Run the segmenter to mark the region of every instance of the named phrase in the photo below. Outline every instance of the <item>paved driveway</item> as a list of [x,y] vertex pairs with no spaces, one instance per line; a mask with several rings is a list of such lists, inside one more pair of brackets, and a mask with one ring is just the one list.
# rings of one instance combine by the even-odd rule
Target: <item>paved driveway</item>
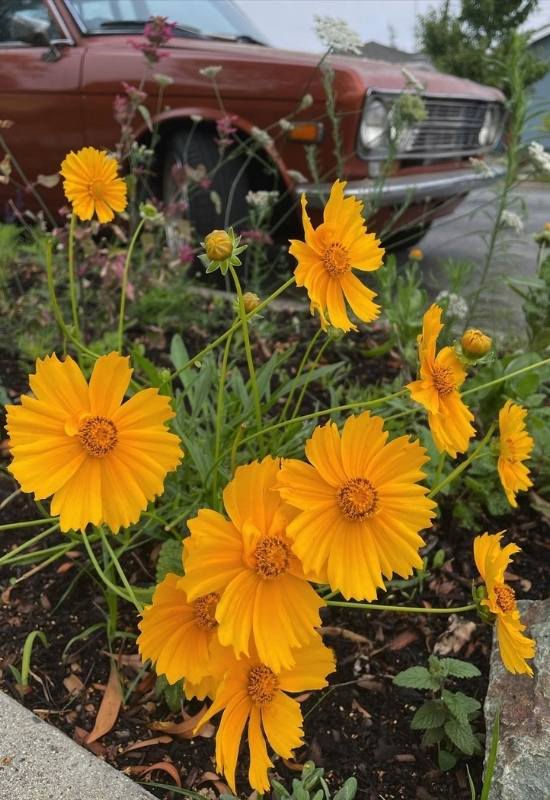
[[[510,228],[500,232],[486,287],[471,320],[489,330],[505,333],[519,333],[523,322],[520,299],[506,284],[505,277],[534,276],[536,269],[537,246],[533,239],[533,233],[541,230],[544,224],[550,221],[550,184],[524,185],[516,194],[517,201],[513,208],[524,218],[524,232],[518,236]],[[483,268],[487,247],[484,239],[494,217],[496,201],[494,192],[483,190],[470,194],[464,202],[448,217],[435,221],[431,229],[420,245],[425,255],[422,265],[425,276],[425,284],[431,296],[448,287],[448,279],[441,264],[448,258],[471,260],[476,265],[470,284],[464,291],[465,296],[477,287]]]

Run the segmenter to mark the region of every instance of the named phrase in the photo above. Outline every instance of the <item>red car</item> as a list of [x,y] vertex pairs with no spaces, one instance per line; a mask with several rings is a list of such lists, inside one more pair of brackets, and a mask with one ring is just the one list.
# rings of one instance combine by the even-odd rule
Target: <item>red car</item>
[[[221,213],[197,194],[191,204],[191,216],[200,234],[227,221],[223,210],[231,202],[230,222],[246,211],[245,198],[248,189],[278,189],[283,197],[276,209],[280,226],[292,227],[298,219],[297,196],[306,191],[311,209],[321,208],[337,169],[331,123],[327,117],[325,95],[317,56],[271,48],[232,0],[4,0],[0,4],[0,118],[15,123],[1,132],[27,176],[56,173],[66,152],[88,145],[111,150],[121,135],[113,116],[113,101],[123,82],[137,86],[145,73],[147,104],[158,134],[154,141],[155,191],[166,200],[173,191],[173,164],[203,165],[211,171],[218,159],[218,147],[214,141],[216,121],[231,113],[237,141],[252,141],[254,129],[269,130],[274,143],[255,144],[261,158],[234,157],[215,173],[213,187],[221,198]],[[418,231],[433,218],[450,212],[469,190],[492,179],[489,170],[474,169],[468,159],[482,156],[496,146],[505,121],[504,99],[499,90],[419,67],[411,68],[422,89],[411,90],[411,81],[399,66],[352,56],[330,56],[340,124],[346,191],[368,201],[375,198],[379,221],[389,220],[401,206],[396,225]],[[143,42],[144,24],[154,14],[176,21],[172,36],[162,51],[169,55],[147,71],[142,52],[131,43]],[[403,92],[422,94],[424,117],[402,128],[395,137],[395,102]],[[160,72],[174,81],[165,90],[163,107],[157,114],[154,103],[159,90],[152,73]],[[306,145],[315,145],[322,174],[313,182],[306,157]],[[6,208],[8,197],[28,206],[29,197],[16,199],[12,183],[0,187],[0,208]],[[223,104],[221,109],[211,80],[200,71],[211,64],[222,68],[216,78]],[[305,94],[311,95],[312,103],[294,116],[283,132],[277,121],[295,112]],[[43,193],[52,212],[63,204],[60,187]],[[391,146],[394,152],[390,173],[381,182],[380,173]],[[137,139],[146,144],[151,143],[151,131],[142,119]],[[303,183],[297,173],[310,177]]]

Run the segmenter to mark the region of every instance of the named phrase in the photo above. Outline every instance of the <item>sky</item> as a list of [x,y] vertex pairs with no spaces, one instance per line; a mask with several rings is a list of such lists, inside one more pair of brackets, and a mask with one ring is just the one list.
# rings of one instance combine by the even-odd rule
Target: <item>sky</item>
[[[443,0],[234,0],[266,36],[272,45],[295,50],[320,51],[321,47],[313,31],[314,15],[324,15],[342,18],[367,41],[374,40],[383,44],[390,44],[393,37],[398,48],[412,53],[415,49],[415,23],[416,15],[441,4]],[[529,20],[529,27],[537,28],[550,23],[550,0],[540,0],[538,9]],[[458,5],[458,0],[452,0],[453,5]]]

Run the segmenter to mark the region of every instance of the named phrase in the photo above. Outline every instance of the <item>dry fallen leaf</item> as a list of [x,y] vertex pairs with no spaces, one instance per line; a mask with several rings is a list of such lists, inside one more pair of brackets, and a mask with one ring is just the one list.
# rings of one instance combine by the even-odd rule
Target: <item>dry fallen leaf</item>
[[73,732],[73,738],[76,743],[88,749],[97,756],[103,756],[107,749],[98,741],[87,743],[88,731],[76,725]]
[[110,731],[115,723],[122,703],[122,694],[117,666],[112,661],[109,679],[97,715],[94,726],[86,741],[87,745],[97,740]]
[[76,694],[80,692],[84,689],[84,685],[78,676],[72,673],[65,678],[63,682],[65,687],[70,694]]
[[476,622],[465,620],[454,614],[449,617],[447,630],[440,636],[434,646],[433,651],[434,655],[441,656],[446,656],[452,653],[458,653],[470,640],[476,628]]
[[167,735],[160,735],[162,736],[153,737],[149,739],[136,741],[132,744],[121,750],[121,755],[135,750],[145,748],[157,744],[165,744],[169,743],[173,741],[172,737]]
[[329,636],[337,636],[352,641],[360,643],[368,643],[370,639],[353,631],[341,627],[333,626],[325,626],[320,629],[320,633]]
[[194,733],[197,724],[206,711],[206,706],[204,706],[198,713],[191,717],[184,714],[184,719],[181,723],[165,722],[155,722],[148,725],[151,729],[189,739],[195,738],[196,735],[205,738],[211,738],[215,732],[215,728],[210,722],[203,725],[197,733]]
[[124,769],[123,772],[128,775],[133,776],[133,775],[145,777],[149,776],[153,772],[157,770],[166,772],[174,780],[178,787],[182,786],[180,775],[176,767],[172,762],[166,761],[160,761],[150,765],[131,766]]

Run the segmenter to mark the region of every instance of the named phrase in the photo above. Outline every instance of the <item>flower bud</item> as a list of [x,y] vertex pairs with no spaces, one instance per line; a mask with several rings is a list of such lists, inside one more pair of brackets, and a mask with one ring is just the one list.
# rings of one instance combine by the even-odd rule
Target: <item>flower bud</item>
[[223,261],[231,256],[233,249],[233,242],[231,238],[225,230],[214,230],[205,237],[204,244],[206,254],[211,261]]
[[480,330],[478,329],[469,329],[462,335],[461,344],[462,348],[465,355],[471,358],[478,358],[487,354],[492,349],[492,339]]
[[244,306],[246,313],[250,313],[257,308],[261,301],[258,295],[252,292],[246,292],[243,297]]
[[544,224],[544,230],[550,232],[550,222],[548,222]]
[[409,259],[412,261],[420,261],[422,260],[424,256],[423,251],[419,248],[414,248],[409,251]]

